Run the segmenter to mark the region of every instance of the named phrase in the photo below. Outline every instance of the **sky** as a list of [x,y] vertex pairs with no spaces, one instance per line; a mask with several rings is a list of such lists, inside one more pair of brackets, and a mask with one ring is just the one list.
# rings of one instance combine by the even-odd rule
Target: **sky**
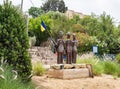
[[[105,13],[112,16],[110,17],[113,17],[116,22],[119,22],[120,20],[120,0],[64,0],[65,3],[68,8],[68,9],[73,10],[76,12],[78,12],[82,13],[86,15],[91,15],[89,14],[93,13],[97,15],[99,15],[103,13],[103,11],[107,12]],[[28,10],[31,6],[40,7],[45,0],[23,0],[23,11],[28,11]],[[19,5],[21,4],[21,0],[11,0],[14,5]],[[0,0],[0,4],[4,3],[3,2],[3,0]]]

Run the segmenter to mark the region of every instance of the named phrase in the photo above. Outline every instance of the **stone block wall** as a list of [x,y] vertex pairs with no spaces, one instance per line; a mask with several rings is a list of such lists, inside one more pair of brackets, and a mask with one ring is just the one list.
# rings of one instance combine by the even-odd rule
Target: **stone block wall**
[[52,64],[56,64],[57,62],[57,55],[52,52],[50,48],[51,47],[33,47],[29,49],[29,52],[32,59],[32,63],[40,61],[38,62],[41,62],[43,64],[50,64],[48,65]]

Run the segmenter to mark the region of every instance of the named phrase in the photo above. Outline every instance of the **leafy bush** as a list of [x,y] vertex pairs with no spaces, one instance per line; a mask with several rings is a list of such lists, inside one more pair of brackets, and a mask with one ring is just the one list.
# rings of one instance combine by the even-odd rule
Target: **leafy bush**
[[109,74],[115,75],[118,76],[120,75],[120,67],[118,63],[113,61],[106,61],[105,64],[104,69],[104,73]]
[[[26,31],[26,22],[25,18],[22,13],[21,10],[16,7],[12,5],[12,3],[7,0],[5,0],[3,5],[0,5],[0,57],[3,57],[4,57],[4,58],[9,64],[9,65],[13,66],[16,71],[17,69],[18,74],[24,79],[26,79],[30,74],[31,76],[31,71],[32,69],[30,57],[28,51],[29,45],[29,41]],[[0,59],[1,61],[1,58]]]
[[42,64],[39,62],[37,62],[33,64],[33,74],[39,76],[44,75],[46,71],[45,68],[43,68]]
[[101,61],[100,62],[94,65],[93,64],[93,68],[94,70],[93,69],[94,75],[100,75],[104,73],[104,63],[105,62]]
[[77,33],[76,35],[77,37],[78,43],[79,41],[78,46],[78,53],[81,53],[88,52],[92,51],[92,47],[93,45],[97,45],[97,41],[98,41],[96,37],[92,36],[87,35],[89,34],[81,33]]
[[14,69],[10,67],[6,64],[4,64],[2,63],[0,67],[0,89],[34,89],[35,86],[30,82],[27,82],[23,83],[20,78],[21,77],[18,78],[17,72],[15,70],[11,70]]
[[[39,17],[35,18],[36,19],[32,18],[29,20],[29,36],[32,36],[30,37],[35,36],[36,37],[36,41],[35,45],[38,46],[40,46],[41,43],[47,40],[49,36],[47,31],[42,32],[40,28],[40,25],[41,21]],[[47,17],[44,18],[46,19],[42,18],[42,19],[47,27],[47,30],[51,30],[49,28],[49,24],[48,26],[49,22],[47,23],[46,21]]]
[[120,64],[120,53],[116,55],[116,59]]

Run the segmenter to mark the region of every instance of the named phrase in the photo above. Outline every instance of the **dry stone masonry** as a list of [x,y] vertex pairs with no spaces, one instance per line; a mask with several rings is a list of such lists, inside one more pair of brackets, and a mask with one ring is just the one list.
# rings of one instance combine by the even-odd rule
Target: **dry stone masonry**
[[57,60],[57,55],[52,52],[50,48],[51,47],[33,47],[29,49],[29,53],[30,53],[32,59],[32,63],[40,61],[38,62],[41,62],[43,64],[50,64],[48,65],[52,64],[56,64]]

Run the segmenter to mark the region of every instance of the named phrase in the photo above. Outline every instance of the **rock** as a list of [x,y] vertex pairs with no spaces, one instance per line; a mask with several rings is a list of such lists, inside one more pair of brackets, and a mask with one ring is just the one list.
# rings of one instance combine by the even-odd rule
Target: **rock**
[[73,69],[86,68],[86,64],[53,64],[55,65],[51,65],[51,69]]
[[46,70],[50,69],[50,65],[43,65],[43,68],[48,69]]
[[86,68],[86,64],[73,64],[74,68],[78,69],[81,68]]
[[64,64],[64,69],[73,69],[75,67],[71,64]]
[[55,65],[51,65],[50,68],[53,69],[60,70],[58,69],[63,69],[64,67],[64,65],[62,64],[53,64]]

